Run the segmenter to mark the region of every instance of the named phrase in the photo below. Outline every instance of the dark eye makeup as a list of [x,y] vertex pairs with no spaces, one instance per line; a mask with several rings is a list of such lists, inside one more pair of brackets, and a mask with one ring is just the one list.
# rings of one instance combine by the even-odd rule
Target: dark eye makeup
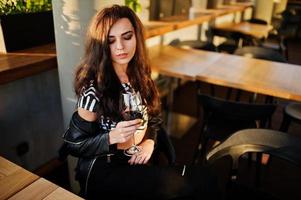
[[109,44],[113,44],[115,42],[115,38],[113,37],[109,37],[108,42]]
[[[131,31],[127,32],[122,34],[122,38],[125,40],[130,40],[133,36],[133,32]],[[113,44],[115,41],[116,40],[114,36],[109,36],[108,41],[109,44]]]
[[131,33],[126,33],[126,34],[122,36],[125,40],[130,40],[132,38],[133,34],[130,32]]

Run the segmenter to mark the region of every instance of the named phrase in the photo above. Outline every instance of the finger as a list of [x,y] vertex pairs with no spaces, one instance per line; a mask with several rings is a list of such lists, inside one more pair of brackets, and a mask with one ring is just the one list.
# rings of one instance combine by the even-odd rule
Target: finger
[[134,134],[130,134],[125,136],[124,137],[125,141],[127,141],[132,138],[132,135]]
[[138,154],[135,154],[135,158],[133,162],[134,165],[140,164],[140,161],[143,160],[144,160],[142,156]]
[[135,133],[135,131],[131,132],[122,133],[124,134],[121,136],[119,135],[120,140],[122,138],[127,140],[133,137]]
[[120,133],[119,143],[122,143],[128,141],[132,136],[132,134],[127,135],[122,133],[121,135]]
[[144,158],[143,164],[147,164],[150,158],[149,154],[145,159]]
[[126,133],[128,132],[123,132],[123,129],[120,128],[113,131],[118,134],[113,134],[117,136],[114,136],[116,139],[118,143],[121,142],[121,143],[126,141],[130,139],[130,137],[134,134]]
[[140,165],[139,160],[135,160],[135,165],[139,165],[139,163]]
[[136,129],[120,128],[116,128],[113,130],[113,134],[115,137],[122,138],[131,136],[135,133]]
[[140,164],[141,159],[144,159],[140,156],[137,156],[134,162],[136,164]]
[[147,157],[146,156],[142,156],[142,158],[141,156],[138,162],[139,164],[143,164]]
[[137,127],[135,126],[129,126],[131,127],[122,128],[122,132],[130,132],[138,130],[137,129]]
[[126,135],[132,134],[136,132],[138,127],[128,127],[126,128],[122,128],[122,133]]
[[146,153],[145,152],[142,156],[142,158],[139,162],[139,164],[146,164],[150,158],[150,155]]
[[147,154],[142,152],[139,152],[135,155],[137,156],[135,160],[136,162],[136,164],[143,164],[145,159],[147,158]]
[[136,155],[132,155],[131,159],[127,162],[131,165],[133,165],[136,158]]
[[134,119],[136,120],[122,121],[117,124],[122,127],[128,127],[138,125],[140,125],[142,121],[141,119]]

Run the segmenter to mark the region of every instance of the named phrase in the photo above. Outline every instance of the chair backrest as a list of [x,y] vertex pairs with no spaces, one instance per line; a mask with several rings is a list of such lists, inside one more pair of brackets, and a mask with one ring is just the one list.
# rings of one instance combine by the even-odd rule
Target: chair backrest
[[208,141],[222,141],[237,131],[249,128],[262,128],[269,127],[271,117],[274,112],[277,106],[273,104],[259,104],[233,101],[219,98],[202,94],[198,94],[198,100],[200,105],[203,109],[203,120],[199,142],[198,147],[194,154],[194,162],[204,161],[205,154],[212,146]]
[[217,52],[219,51],[217,45],[216,47],[213,43],[209,42],[204,42],[199,46],[194,47],[197,49],[204,50],[208,51]]
[[267,21],[260,19],[256,18],[252,18],[248,20],[246,20],[247,22],[259,24],[266,25],[268,24]]
[[177,87],[175,82],[171,77],[166,76],[159,74],[158,77],[155,78],[154,81],[157,87],[161,98],[167,96],[171,89],[175,89]]
[[301,167],[301,141],[298,137],[282,132],[273,130],[265,129],[245,129],[234,133],[213,149],[207,154],[206,158],[209,163],[211,163],[223,157],[228,156],[232,157],[233,164],[233,168],[237,167],[238,160],[240,156],[248,152],[257,152],[268,153],[270,154],[292,162],[297,165]]
[[[221,168],[215,169],[218,174],[225,179],[226,183],[225,190],[230,191],[236,188],[235,194],[243,192],[237,188],[244,188],[243,195],[248,194],[253,200],[252,196],[259,196],[259,199],[300,199],[300,192],[301,186],[299,183],[301,178],[300,174],[301,166],[301,139],[295,136],[286,133],[273,130],[263,129],[247,129],[236,132],[210,151],[206,156],[208,166],[216,166],[217,164],[220,166],[226,165],[228,167],[226,171]],[[262,153],[270,155],[271,162],[268,163],[269,166],[265,167],[264,170],[260,170],[261,160],[256,165],[255,176],[251,168],[251,164],[247,165],[241,158],[244,154],[248,153],[248,155],[253,152],[261,154]],[[253,177],[249,181],[254,179],[262,182],[263,186],[254,185],[250,182],[246,182],[247,177]],[[273,189],[268,185],[274,185]],[[268,198],[263,198],[263,194]],[[230,168],[228,166],[230,160]],[[248,171],[244,168],[248,167]],[[283,180],[278,182],[277,180]]]
[[175,38],[177,39],[173,39],[169,44],[169,45],[174,46],[175,46],[179,45],[181,41],[179,40],[181,39]]
[[202,94],[198,95],[199,102],[202,106],[204,110],[206,115],[210,115],[219,118],[233,120],[241,121],[260,120],[265,120],[269,119],[274,112],[277,105],[271,104],[259,104],[240,102],[227,100],[223,99]]
[[168,44],[172,46],[177,46],[181,47],[186,46],[196,49],[204,50],[209,51],[217,52],[219,51],[217,47],[211,42],[206,41],[192,40],[186,40],[182,41],[178,38],[173,40]]
[[239,32],[232,32],[224,30],[218,29],[216,29],[213,27],[210,32],[210,33],[208,32],[207,34],[212,34],[213,36],[217,36],[224,37],[229,39],[233,39],[237,41],[237,43],[240,38],[245,38],[245,35]]
[[244,42],[242,44],[243,46],[252,45],[256,45],[255,41],[257,40],[251,35],[248,35],[240,32],[234,31],[229,31],[225,30],[217,29],[213,27],[210,31],[207,32],[208,37],[215,37],[213,36],[225,37],[227,40],[219,45],[217,46],[221,49],[220,50],[226,48],[221,46],[229,46],[233,49],[229,51],[228,52],[232,54],[234,50],[240,46],[240,41]]
[[161,126],[158,132],[157,137],[157,143],[154,154],[155,159],[154,157],[155,162],[157,162],[158,157],[156,157],[159,153],[163,153],[167,160],[169,165],[174,165],[176,161],[176,155],[174,147],[170,138],[168,134],[163,126]]
[[252,46],[245,46],[241,48],[239,48],[236,50],[235,50],[234,54],[237,55],[249,57],[255,58],[268,60],[278,62],[287,62],[287,61],[283,55],[276,51],[275,50],[262,47]]

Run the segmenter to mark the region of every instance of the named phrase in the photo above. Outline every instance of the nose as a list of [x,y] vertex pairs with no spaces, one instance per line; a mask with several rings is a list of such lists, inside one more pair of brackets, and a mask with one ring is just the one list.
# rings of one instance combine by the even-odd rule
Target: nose
[[116,48],[117,50],[121,50],[125,48],[124,47],[122,40],[118,39],[117,38],[116,44]]

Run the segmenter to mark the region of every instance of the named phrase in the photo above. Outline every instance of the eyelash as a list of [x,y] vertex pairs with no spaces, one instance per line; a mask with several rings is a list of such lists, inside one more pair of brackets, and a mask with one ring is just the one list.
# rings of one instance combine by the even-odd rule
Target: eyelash
[[[131,34],[132,35],[127,35],[123,37],[123,39],[128,40],[130,40],[131,39],[133,35]],[[111,40],[109,38],[109,44],[113,44],[115,41],[115,39]]]
[[132,37],[132,35],[127,35],[125,36],[124,37],[125,40],[130,40]]

